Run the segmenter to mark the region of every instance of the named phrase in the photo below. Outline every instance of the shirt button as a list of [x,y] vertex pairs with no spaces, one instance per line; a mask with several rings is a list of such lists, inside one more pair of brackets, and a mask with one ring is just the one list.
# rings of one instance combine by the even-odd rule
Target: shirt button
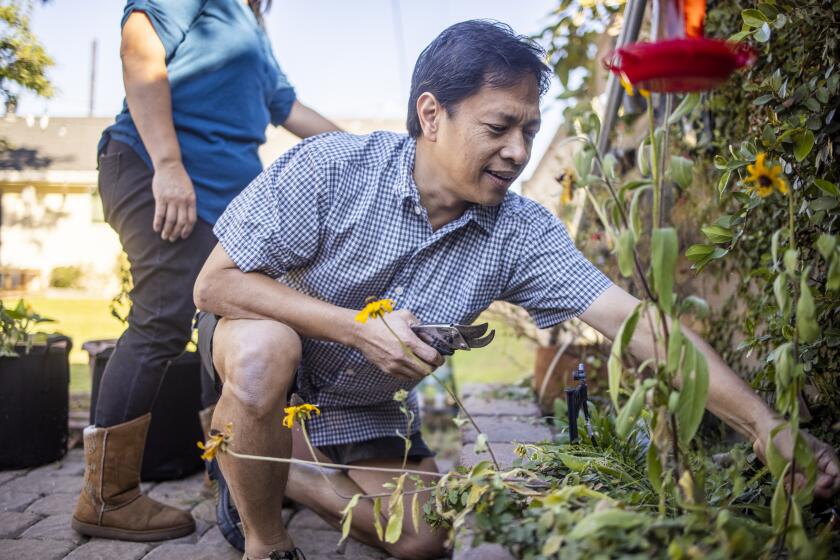
[[422,212],[421,207],[418,205],[416,205],[415,204],[414,209],[415,214],[420,215]]
[[355,371],[351,368],[347,368],[345,371],[345,374],[350,376],[355,375]]
[[404,292],[404,288],[401,286],[399,286],[394,289],[394,293],[397,295],[402,295]]

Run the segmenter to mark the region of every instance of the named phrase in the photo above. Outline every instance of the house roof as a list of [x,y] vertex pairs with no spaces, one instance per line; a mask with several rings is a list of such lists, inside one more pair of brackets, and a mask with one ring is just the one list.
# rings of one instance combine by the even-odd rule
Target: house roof
[[[113,122],[113,117],[26,117],[14,116],[0,119],[0,184],[5,190],[21,188],[27,185],[66,187],[93,187],[96,183],[96,150],[102,130]],[[299,140],[285,129],[269,127],[266,132],[267,141],[260,149],[260,156],[265,166],[290,148]],[[336,124],[348,131],[358,134],[364,134],[377,130],[405,131],[404,121],[395,119],[336,119]]]

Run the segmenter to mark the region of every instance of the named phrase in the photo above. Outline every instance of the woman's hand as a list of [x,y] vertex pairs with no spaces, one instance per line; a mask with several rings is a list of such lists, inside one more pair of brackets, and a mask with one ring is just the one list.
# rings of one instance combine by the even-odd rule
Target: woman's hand
[[155,201],[155,211],[153,223],[154,232],[161,233],[161,238],[173,242],[179,238],[186,239],[191,233],[196,222],[196,198],[192,182],[180,161],[156,166],[152,183],[152,189]]

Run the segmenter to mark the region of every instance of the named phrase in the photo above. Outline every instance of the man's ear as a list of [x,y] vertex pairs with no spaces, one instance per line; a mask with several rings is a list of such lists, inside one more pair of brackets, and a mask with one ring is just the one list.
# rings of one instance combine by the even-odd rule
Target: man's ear
[[429,92],[424,92],[418,98],[416,104],[416,109],[419,121],[422,131],[423,138],[432,142],[436,141],[440,126],[440,122],[443,115],[444,109],[433,94]]

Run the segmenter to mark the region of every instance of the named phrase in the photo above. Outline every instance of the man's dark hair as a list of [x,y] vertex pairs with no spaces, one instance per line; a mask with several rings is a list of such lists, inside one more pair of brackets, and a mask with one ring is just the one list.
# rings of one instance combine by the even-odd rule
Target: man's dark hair
[[550,83],[551,69],[544,63],[545,53],[541,47],[528,37],[516,34],[509,25],[490,20],[471,20],[455,24],[446,29],[421,52],[414,67],[408,104],[407,131],[412,138],[418,138],[422,132],[416,108],[417,99],[424,92],[431,92],[451,116],[459,102],[475,93],[484,86],[505,88],[515,85],[526,76],[534,76],[541,96],[546,92]]

